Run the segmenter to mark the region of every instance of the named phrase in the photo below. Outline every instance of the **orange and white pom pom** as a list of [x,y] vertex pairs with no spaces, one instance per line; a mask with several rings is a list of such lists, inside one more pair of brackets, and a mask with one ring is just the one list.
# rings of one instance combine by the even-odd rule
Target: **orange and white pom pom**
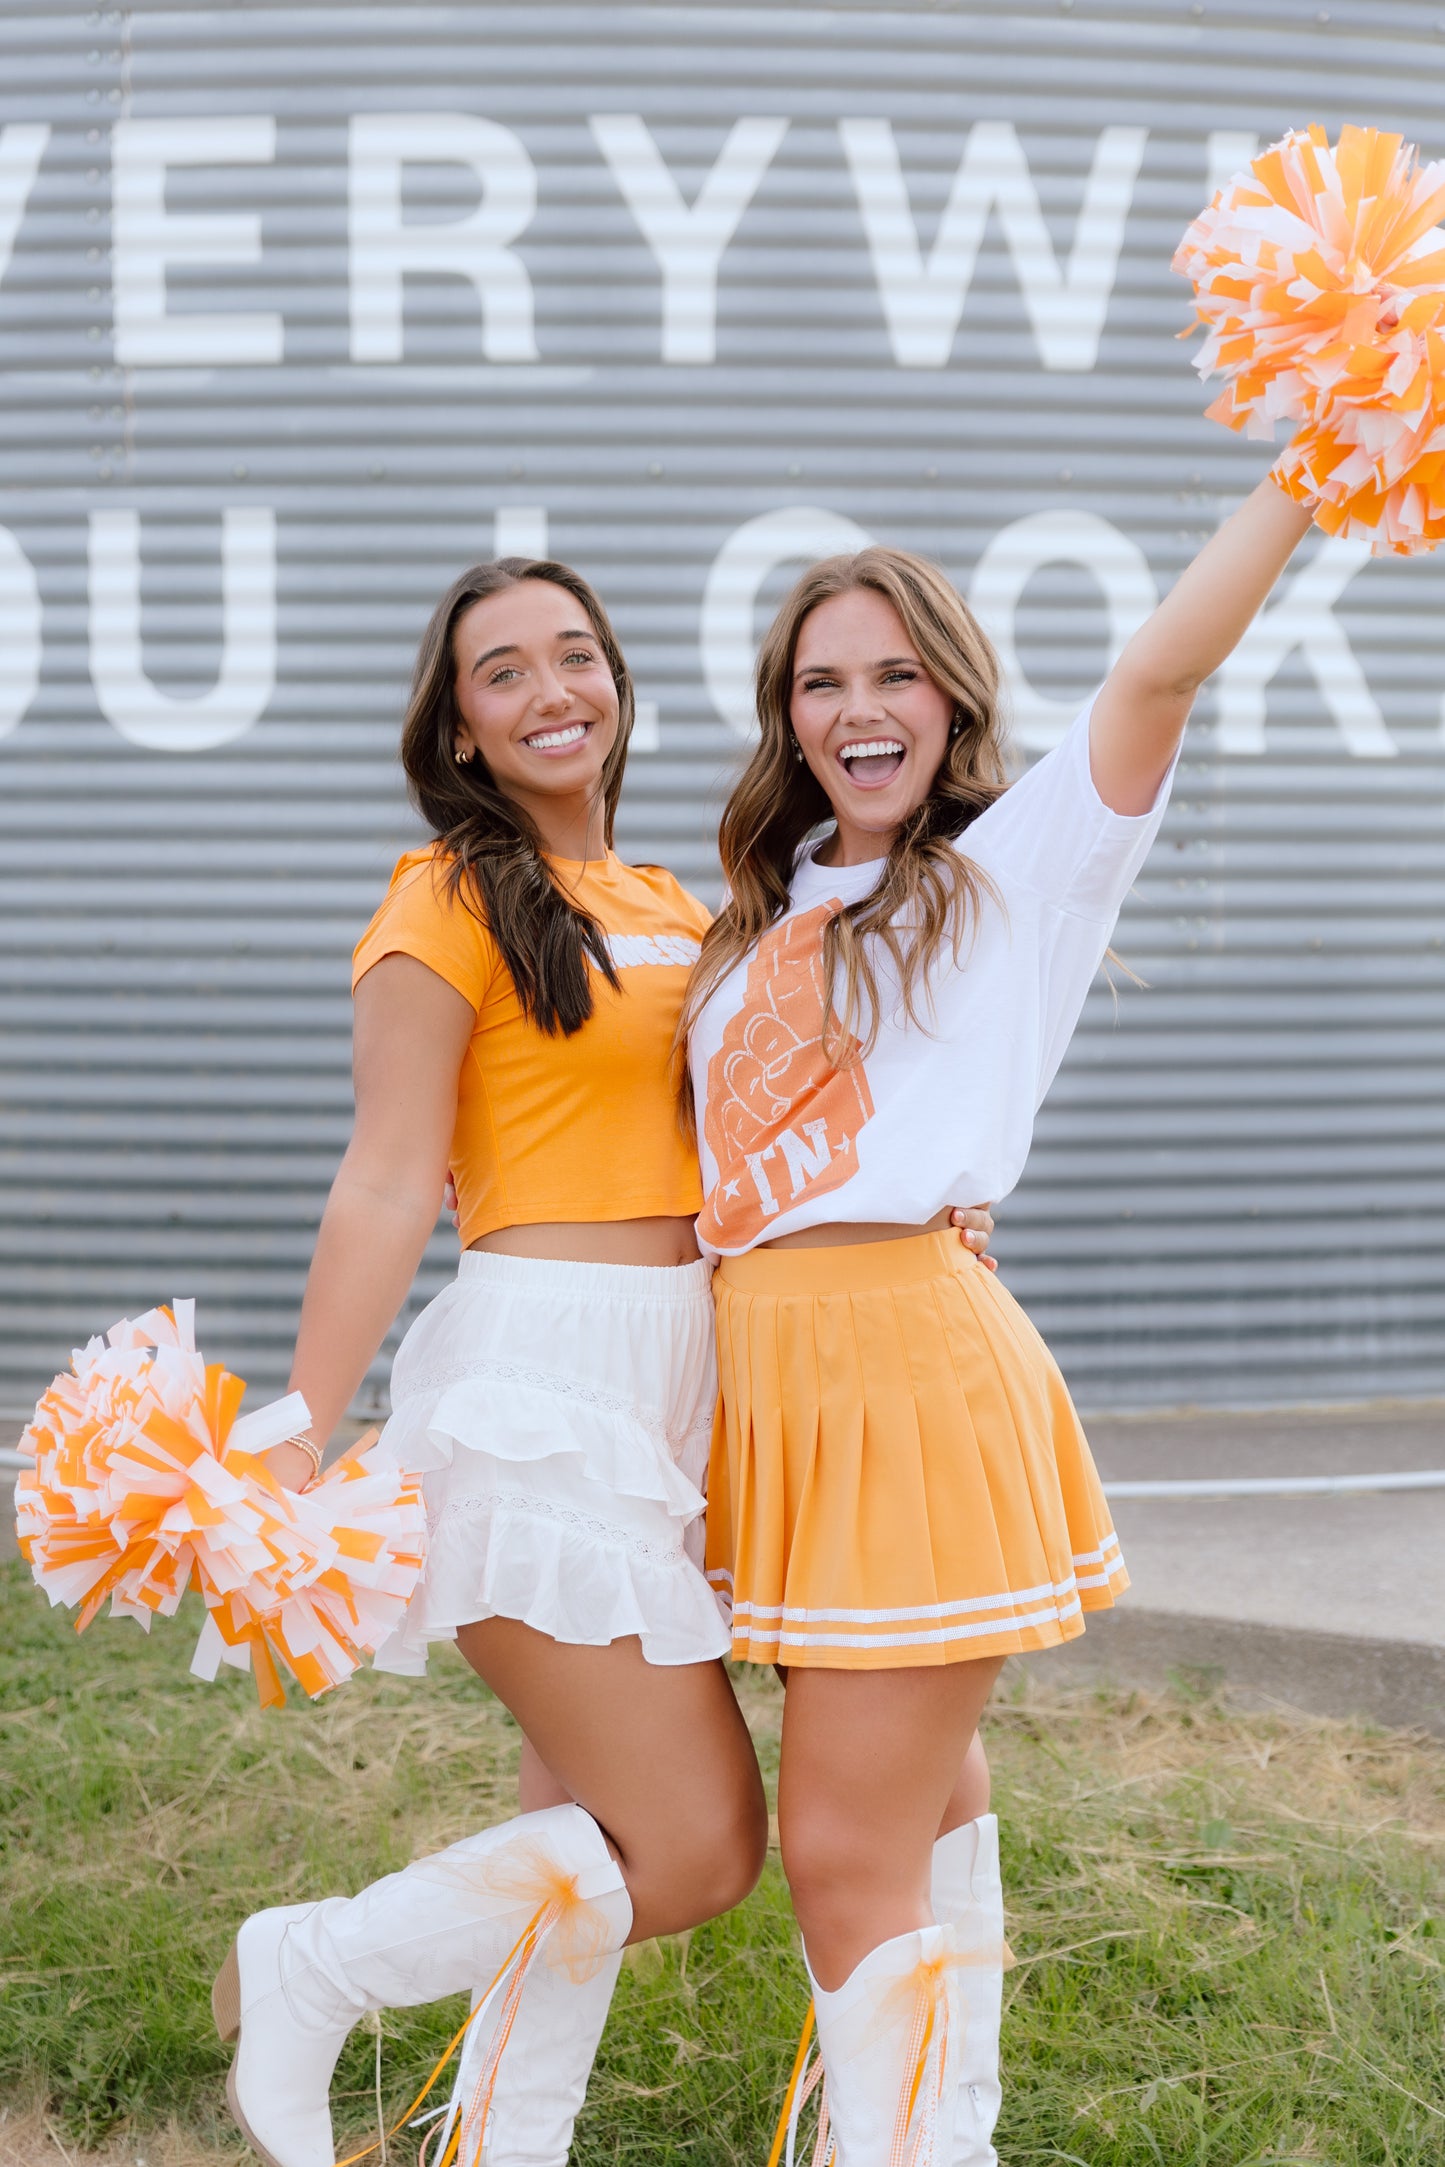
[[1249,435],[1271,437],[1278,422],[1296,425],[1296,434],[1274,469],[1277,481],[1330,533],[1369,539],[1375,554],[1423,552],[1445,537],[1445,229],[1445,162],[1421,166],[1414,146],[1370,128],[1346,127],[1333,148],[1320,127],[1286,135],[1231,181],[1188,228],[1173,264],[1195,287],[1197,320],[1209,333],[1195,361],[1202,378],[1219,373],[1229,381],[1208,415]]
[[121,1322],[86,1346],[42,1397],[20,1444],[34,1459],[15,1486],[19,1548],[53,1604],[80,1604],[77,1630],[85,1630],[109,1595],[112,1614],[133,1616],[148,1628],[152,1615],[172,1615],[189,1585],[199,1589],[209,1611],[191,1669],[213,1679],[221,1664],[254,1668],[263,1705],[285,1701],[278,1664],[315,1696],[345,1679],[394,1630],[425,1562],[425,1522],[418,1477],[369,1469],[358,1445],[303,1494],[278,1484],[257,1456],[305,1426],[308,1409],[298,1393],[237,1419],[245,1384],[195,1350],[193,1301]]

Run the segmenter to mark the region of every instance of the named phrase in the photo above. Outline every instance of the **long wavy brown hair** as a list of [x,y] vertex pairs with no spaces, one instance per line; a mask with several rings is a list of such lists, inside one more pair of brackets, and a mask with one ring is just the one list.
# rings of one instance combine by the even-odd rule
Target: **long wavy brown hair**
[[455,699],[454,629],[473,604],[526,581],[541,580],[566,589],[584,610],[606,659],[618,695],[619,729],[600,776],[606,842],[610,849],[635,710],[633,680],[598,595],[578,572],[559,562],[512,557],[472,567],[458,577],[436,606],[419,645],[402,735],[401,756],[412,800],[439,840],[450,889],[490,929],[525,1012],[544,1033],[566,1036],[578,1031],[594,1012],[589,962],[617,989],[619,982],[600,927],[557,883],[548,866],[535,825],[524,810],[499,788],[479,753],[459,764],[453,754],[462,719]]
[[892,547],[874,546],[817,563],[794,584],[763,642],[755,671],[760,740],[724,810],[718,843],[729,897],[706,935],[687,992],[678,1037],[683,1047],[711,990],[743,959],[786,908],[800,848],[833,811],[822,785],[796,754],[789,712],[797,646],[804,621],[824,601],[862,589],[873,590],[894,606],[928,675],[954,702],[953,733],[927,798],[895,834],[878,880],[867,896],[835,913],[826,927],[824,1042],[829,1058],[841,1064],[872,1049],[881,1020],[877,948],[894,964],[908,1020],[927,1028],[927,975],[946,944],[961,961],[982,896],[995,894],[986,876],[952,845],[1005,786],[997,657],[970,610],[940,570],[925,559]]

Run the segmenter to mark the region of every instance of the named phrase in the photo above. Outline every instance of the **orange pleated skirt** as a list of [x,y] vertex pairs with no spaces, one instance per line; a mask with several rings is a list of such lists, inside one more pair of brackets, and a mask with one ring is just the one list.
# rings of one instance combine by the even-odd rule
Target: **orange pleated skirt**
[[759,1663],[864,1669],[942,1664],[1054,1646],[1083,1633],[1083,1612],[1109,1607],[1128,1582],[1101,1486],[1065,1382],[1040,1336],[1006,1289],[947,1230],[894,1241],[821,1249],[761,1250],[722,1260],[714,1277],[721,1390],[709,1466],[707,1576],[731,1612],[733,1657]]

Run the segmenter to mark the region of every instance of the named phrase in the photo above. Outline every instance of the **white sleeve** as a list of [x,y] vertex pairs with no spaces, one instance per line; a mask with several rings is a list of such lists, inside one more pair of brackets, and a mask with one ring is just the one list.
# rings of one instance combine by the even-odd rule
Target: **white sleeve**
[[1042,757],[960,836],[959,848],[986,872],[1021,882],[1056,905],[1091,919],[1114,921],[1162,823],[1178,758],[1177,752],[1150,811],[1138,816],[1119,815],[1103,803],[1094,782],[1088,753],[1092,698],[1069,728],[1060,744]]

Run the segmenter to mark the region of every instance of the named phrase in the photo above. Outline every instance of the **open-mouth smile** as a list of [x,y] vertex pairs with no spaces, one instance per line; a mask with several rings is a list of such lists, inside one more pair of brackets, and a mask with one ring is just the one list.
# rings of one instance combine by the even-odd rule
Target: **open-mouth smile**
[[839,748],[836,756],[850,782],[861,789],[878,789],[884,787],[900,770],[906,756],[906,748],[902,741],[893,737],[886,736],[849,742]]

